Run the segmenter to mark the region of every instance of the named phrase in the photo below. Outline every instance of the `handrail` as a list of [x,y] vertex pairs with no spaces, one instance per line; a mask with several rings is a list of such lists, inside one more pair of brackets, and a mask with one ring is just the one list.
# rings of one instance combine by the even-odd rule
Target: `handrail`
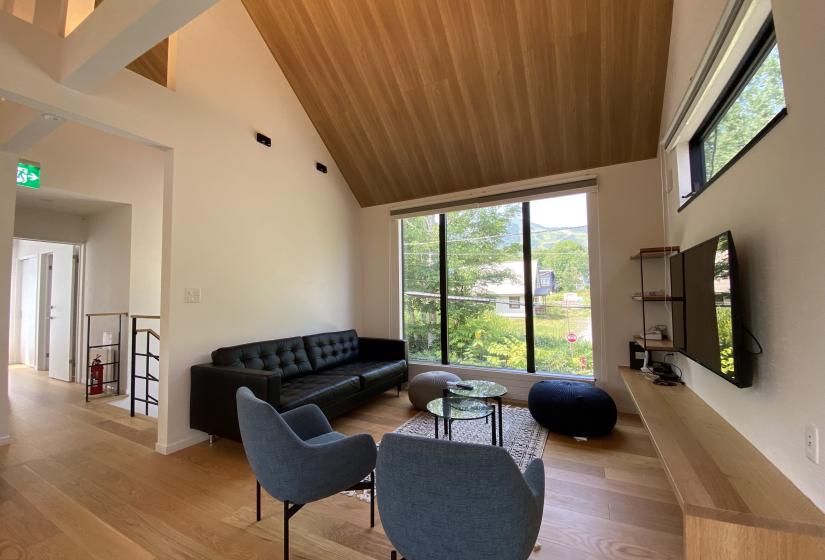
[[143,328],[145,329],[138,329],[137,332],[140,333],[145,333],[143,332],[150,334],[156,338],[154,339],[160,340],[160,336],[157,332],[152,329],[148,328]]
[[101,313],[86,313],[85,316],[88,317],[109,316],[124,315],[128,315],[128,312],[105,312]]
[[[151,336],[160,342],[160,336],[157,332],[150,328],[137,328],[138,319],[160,319],[160,316],[142,315],[131,315],[132,321],[132,349],[131,374],[130,416],[135,416],[135,401],[145,403],[145,415],[149,417],[149,405],[159,406],[158,399],[150,395],[150,382],[159,382],[159,378],[150,373],[150,359],[154,359],[159,363],[160,359],[159,355],[153,354],[150,350]],[[137,398],[135,394],[137,378],[145,381],[145,391],[144,398]],[[137,340],[138,334],[146,333],[146,339],[145,352],[137,352]],[[143,357],[145,361],[145,375],[137,375],[136,362],[138,357]]]

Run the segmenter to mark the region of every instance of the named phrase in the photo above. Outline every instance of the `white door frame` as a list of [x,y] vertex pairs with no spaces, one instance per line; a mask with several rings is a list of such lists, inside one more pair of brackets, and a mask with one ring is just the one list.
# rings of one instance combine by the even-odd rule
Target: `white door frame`
[[[85,382],[85,371],[83,365],[85,350],[83,343],[85,334],[83,328],[84,293],[85,271],[85,243],[80,243],[31,238],[15,237],[13,239],[24,241],[32,241],[75,246],[74,255],[75,279],[73,283],[73,300],[72,341],[71,351],[73,363],[71,370],[71,378],[73,382],[80,383]],[[20,348],[20,335],[21,311],[20,304],[22,266],[18,265],[27,258],[37,258],[36,254],[32,256],[15,260],[16,270],[12,279],[12,288],[11,292],[14,322],[10,325],[11,350],[9,362],[23,363]]]

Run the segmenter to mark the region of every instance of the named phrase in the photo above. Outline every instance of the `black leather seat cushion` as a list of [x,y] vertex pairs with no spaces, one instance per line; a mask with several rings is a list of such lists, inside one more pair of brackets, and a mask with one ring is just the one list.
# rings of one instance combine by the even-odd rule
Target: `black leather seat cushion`
[[403,359],[393,361],[358,361],[336,366],[325,370],[320,374],[325,375],[335,375],[358,376],[360,380],[362,389],[369,387],[388,379],[402,376],[406,370],[406,363]]
[[322,333],[303,337],[309,359],[314,371],[319,372],[334,366],[356,360],[359,355],[359,340],[356,330]]
[[259,370],[273,371],[281,374],[284,380],[288,380],[312,371],[312,365],[309,360],[302,337],[292,337],[281,339],[251,343],[230,347],[220,348],[212,353],[212,360],[214,365],[224,367],[240,367]]
[[281,386],[280,401],[282,410],[290,410],[306,404],[314,403],[321,407],[339,401],[360,391],[360,382],[358,377],[353,376],[309,374],[292,379]]

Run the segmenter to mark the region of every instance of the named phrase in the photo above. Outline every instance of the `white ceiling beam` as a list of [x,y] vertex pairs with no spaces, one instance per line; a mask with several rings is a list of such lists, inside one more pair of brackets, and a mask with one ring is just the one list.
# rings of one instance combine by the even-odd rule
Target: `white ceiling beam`
[[14,154],[22,154],[40,142],[65,122],[62,118],[48,114],[40,115],[38,114],[32,118],[21,128],[4,142],[0,147],[0,151],[3,151]]
[[54,0],[44,1],[36,1],[33,22],[34,24],[51,33],[60,37],[65,36],[66,26],[66,19],[68,8],[68,0]]
[[84,92],[92,91],[131,62],[215,4],[219,0],[106,0],[65,39],[61,62],[60,81],[63,85]]

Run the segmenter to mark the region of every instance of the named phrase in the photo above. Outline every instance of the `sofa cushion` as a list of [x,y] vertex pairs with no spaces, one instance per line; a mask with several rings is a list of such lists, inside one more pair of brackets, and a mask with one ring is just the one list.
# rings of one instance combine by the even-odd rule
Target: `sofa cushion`
[[350,376],[309,374],[294,378],[281,386],[280,401],[280,409],[285,410],[290,410],[306,404],[314,403],[321,407],[344,399],[360,391],[360,382],[358,377]]
[[318,372],[336,365],[356,360],[359,354],[358,336],[355,330],[321,333],[304,337],[304,342],[310,362],[314,371]]
[[291,379],[312,371],[312,366],[309,360],[301,337],[287,338],[246,344],[218,349],[212,353],[213,365],[227,367],[240,367],[261,370],[273,371],[281,374],[284,380]]
[[320,374],[327,375],[335,375],[358,376],[363,389],[393,378],[402,377],[406,369],[406,363],[403,359],[393,361],[357,361],[335,366],[325,370]]

